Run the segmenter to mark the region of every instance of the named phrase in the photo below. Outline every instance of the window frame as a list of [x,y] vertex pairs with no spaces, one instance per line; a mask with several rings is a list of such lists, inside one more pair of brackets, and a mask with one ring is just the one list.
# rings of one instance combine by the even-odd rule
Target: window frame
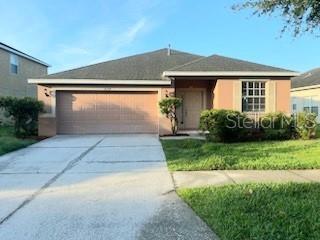
[[318,96],[309,96],[305,98],[303,102],[303,111],[309,113],[315,113],[318,118],[319,115],[319,107],[316,103],[315,105],[316,101],[313,99],[317,97]]
[[[9,67],[10,74],[14,74],[15,75],[19,74],[19,59],[18,55],[11,53],[10,52]],[[13,69],[14,66],[16,70],[17,71],[12,71]]]
[[297,104],[296,103],[292,103],[292,112],[296,112],[297,110]]
[[[266,79],[242,79],[241,82],[241,108],[242,112],[251,113],[265,113],[266,109],[266,91],[267,87],[266,85],[268,80]],[[249,104],[253,106],[252,107],[248,108],[249,102],[248,104],[248,99],[252,99],[252,102]],[[246,85],[245,94],[244,96],[244,91],[243,86],[244,82]],[[244,100],[245,101],[247,101],[246,106],[245,108]],[[252,83],[252,87],[250,87],[250,83]],[[256,86],[256,83],[258,83],[258,86]],[[252,91],[252,94],[249,92]],[[255,101],[258,99],[258,102]],[[257,92],[258,90],[258,94],[256,94]],[[258,106],[257,110],[256,106]],[[261,85],[264,84],[264,86]]]

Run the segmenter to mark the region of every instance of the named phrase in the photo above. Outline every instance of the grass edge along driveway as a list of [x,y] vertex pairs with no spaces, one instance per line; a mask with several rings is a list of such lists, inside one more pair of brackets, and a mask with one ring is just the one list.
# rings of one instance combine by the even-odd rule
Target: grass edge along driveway
[[208,170],[235,170],[239,169],[256,170],[274,170],[297,169],[320,169],[320,139],[310,140],[267,141],[255,142],[231,143],[214,143],[203,140],[195,139],[184,139],[182,140],[161,140],[166,157],[168,165],[170,171],[185,171]]
[[0,126],[0,156],[13,151],[26,147],[38,141],[35,140],[33,139],[21,139],[14,136],[13,132],[13,128],[10,126]]
[[287,183],[285,184],[258,184],[230,185],[219,187],[209,187],[177,190],[179,195],[212,229],[222,240],[232,240],[255,239],[264,240],[277,239],[281,240],[286,239],[312,240],[320,239],[320,184],[314,183]]

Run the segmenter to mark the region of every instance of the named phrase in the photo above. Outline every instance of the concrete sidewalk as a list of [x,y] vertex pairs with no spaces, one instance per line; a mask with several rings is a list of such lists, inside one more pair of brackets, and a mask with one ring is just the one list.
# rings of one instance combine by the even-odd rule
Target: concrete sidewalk
[[222,170],[216,170],[212,171],[177,171],[172,173],[174,181],[175,187],[177,188],[198,187],[210,185],[217,185],[215,186],[230,184],[252,183],[267,182],[281,183],[282,182],[320,182],[320,170]]

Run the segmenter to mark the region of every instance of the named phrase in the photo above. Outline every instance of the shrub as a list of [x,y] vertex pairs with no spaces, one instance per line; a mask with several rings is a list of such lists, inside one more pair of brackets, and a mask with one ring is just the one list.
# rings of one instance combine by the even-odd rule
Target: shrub
[[176,135],[178,128],[178,119],[176,113],[176,109],[182,105],[182,99],[173,97],[169,97],[169,98],[162,99],[159,103],[160,110],[163,115],[164,113],[166,117],[170,120],[171,126],[171,130],[173,135]]
[[302,138],[303,139],[310,139],[315,137],[316,135],[317,125],[316,118],[316,114],[312,113],[305,112],[301,112],[295,115],[295,128],[298,135],[298,137]]
[[285,114],[281,112],[276,112],[278,113],[270,113],[265,115],[259,119],[259,124],[262,131],[263,138],[267,140],[284,140],[289,139],[293,137],[294,133],[293,119]]
[[243,140],[247,140],[254,125],[253,121],[248,118],[245,114],[237,111],[227,110],[206,110],[201,113],[200,120],[200,129],[204,131],[208,131],[207,138],[212,141],[231,142],[235,142]]
[[288,116],[281,112],[273,113],[269,113],[260,118],[258,123],[256,122],[245,114],[237,111],[227,110],[206,110],[202,112],[200,119],[200,129],[204,131],[208,131],[207,139],[211,141],[229,142],[233,142],[249,140],[285,140],[295,138],[310,139],[316,137],[317,128],[316,115],[312,113],[307,113],[305,112],[299,113],[295,116]]
[[29,97],[22,98],[8,97],[0,97],[0,108],[5,111],[5,115],[12,118],[14,122],[14,129],[15,135],[19,137],[23,137],[37,134],[38,118],[38,114],[44,111],[44,104],[41,102]]

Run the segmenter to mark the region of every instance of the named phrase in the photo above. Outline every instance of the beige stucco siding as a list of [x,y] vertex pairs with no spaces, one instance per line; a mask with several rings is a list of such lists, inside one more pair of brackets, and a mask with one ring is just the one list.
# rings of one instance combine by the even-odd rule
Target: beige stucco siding
[[[302,112],[304,107],[318,107],[319,111],[320,109],[320,88],[318,87],[314,88],[301,90],[296,90],[292,89],[291,92],[291,108],[293,103],[294,104],[296,105],[296,109],[295,112]],[[318,115],[318,120],[319,122],[320,118]]]
[[0,49],[0,96],[11,96],[22,97],[27,96],[36,97],[37,89],[36,91],[36,86],[27,83],[28,78],[31,78],[43,76],[47,74],[47,67],[20,56],[18,56],[19,61],[18,74],[14,74],[10,73],[10,52]]
[[214,92],[213,108],[218,109],[227,109],[231,110],[234,109],[234,90],[234,85],[236,82],[236,80],[218,79],[213,92]]
[[309,97],[313,97],[317,99],[320,99],[320,88],[316,88],[312,89],[298,90],[291,90],[291,97],[294,97],[302,101],[309,98]]
[[291,112],[290,99],[290,95],[291,81],[289,80],[277,80],[276,83],[276,111],[285,112],[283,113],[290,114]]
[[[242,109],[241,79],[218,79],[216,85],[214,89],[214,109],[227,109],[241,111]],[[275,79],[277,80],[269,79],[261,79],[261,81],[266,81],[266,113],[280,111],[289,114],[290,112],[290,89],[291,83],[289,79]]]
[[38,131],[38,135],[41,136],[55,136],[57,133],[56,122],[56,118],[48,117],[40,117],[39,119],[38,126],[39,124]]
[[[161,135],[170,134],[171,132],[171,125],[170,121],[166,118],[166,116],[160,113],[160,109],[158,107],[159,115],[159,134]],[[175,92],[175,90],[173,86],[165,88],[160,88],[159,91],[159,96],[158,100],[160,101],[160,100],[165,98],[168,96],[174,96]]]

